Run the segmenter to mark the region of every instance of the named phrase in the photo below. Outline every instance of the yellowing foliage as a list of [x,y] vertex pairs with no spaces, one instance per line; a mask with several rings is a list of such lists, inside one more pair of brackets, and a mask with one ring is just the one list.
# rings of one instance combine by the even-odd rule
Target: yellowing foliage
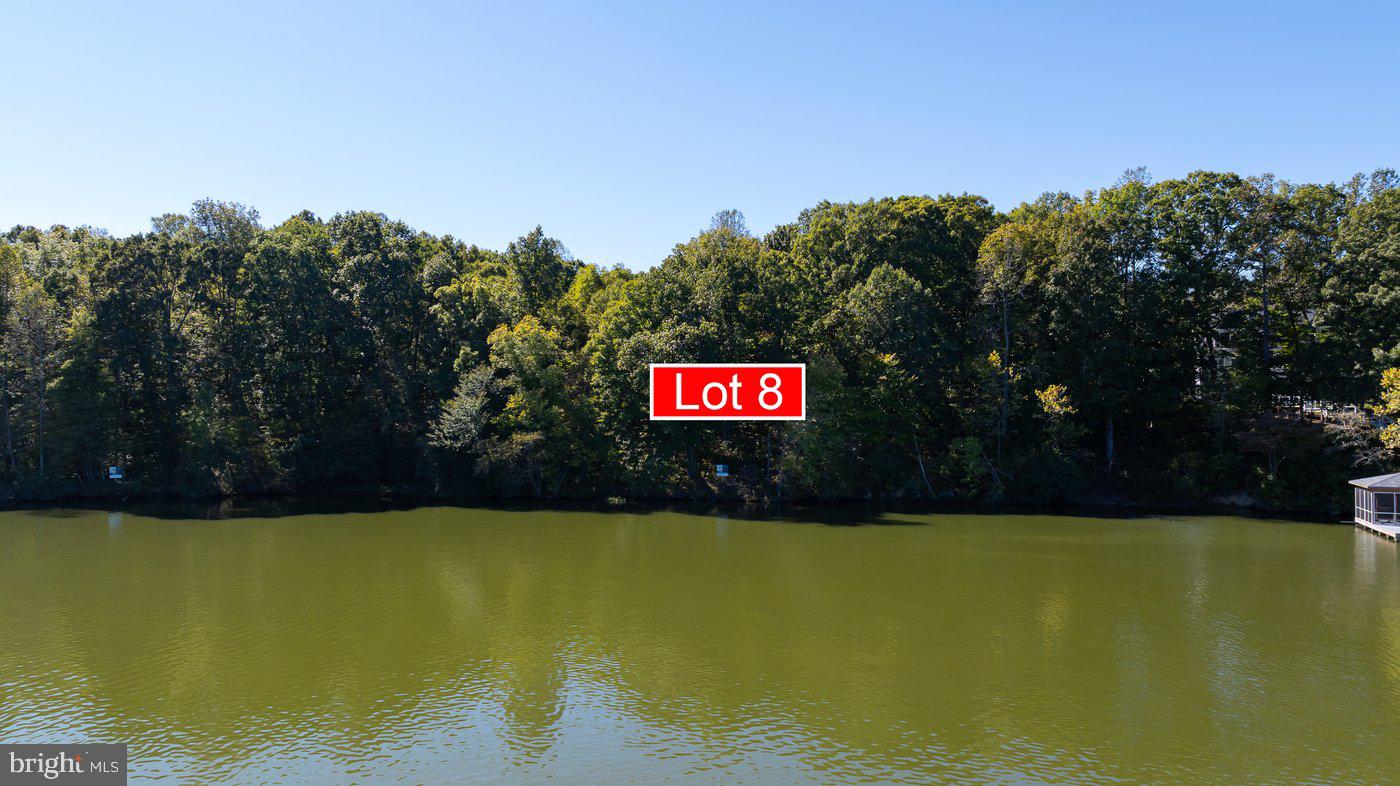
[[1045,388],[1035,391],[1043,412],[1047,415],[1057,418],[1071,416],[1077,411],[1069,399],[1068,389],[1064,385],[1053,384]]

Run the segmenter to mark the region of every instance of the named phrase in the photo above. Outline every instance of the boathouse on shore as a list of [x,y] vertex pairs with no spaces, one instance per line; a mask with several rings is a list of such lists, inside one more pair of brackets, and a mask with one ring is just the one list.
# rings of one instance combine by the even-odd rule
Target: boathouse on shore
[[1354,523],[1395,540],[1400,533],[1400,472],[1386,475],[1350,480],[1354,493]]

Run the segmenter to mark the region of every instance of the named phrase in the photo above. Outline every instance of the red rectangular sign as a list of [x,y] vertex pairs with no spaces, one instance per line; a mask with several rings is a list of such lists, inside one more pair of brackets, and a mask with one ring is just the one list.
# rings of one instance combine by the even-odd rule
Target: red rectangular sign
[[805,364],[698,364],[676,363],[650,365],[650,415],[653,420],[805,420]]

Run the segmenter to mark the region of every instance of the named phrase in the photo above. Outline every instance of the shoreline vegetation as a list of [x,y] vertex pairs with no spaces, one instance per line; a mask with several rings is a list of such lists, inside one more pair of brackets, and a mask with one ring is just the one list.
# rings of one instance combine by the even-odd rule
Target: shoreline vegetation
[[[1279,512],[1338,513],[1348,502],[1347,478],[1395,469],[1400,446],[1400,254],[1400,178],[1390,169],[1329,185],[1208,171],[1159,182],[1134,169],[1113,185],[1077,196],[1053,192],[1003,213],[977,195],[909,196],[854,203],[821,202],[760,238],[735,210],[718,213],[707,228],[645,272],[575,258],[538,226],[499,252],[423,232],[378,213],[300,214],[268,227],[252,207],[211,200],[153,219],[151,231],[120,238],[90,227],[15,227],[0,235],[0,498],[8,503],[381,492],[418,500],[684,500],[774,503],[865,500],[881,504],[1199,506],[1222,504]],[[804,422],[674,423],[647,419],[646,368],[652,362],[807,362],[809,418]],[[108,466],[123,467],[124,481],[104,480]]]
[[813,522],[833,526],[905,525],[909,521],[889,516],[1023,516],[1086,519],[1126,519],[1230,517],[1307,524],[1356,526],[1323,512],[1271,511],[1229,500],[1189,503],[1149,503],[1120,500],[1091,500],[1045,504],[921,499],[911,498],[880,500],[835,499],[794,501],[725,499],[525,498],[502,499],[425,497],[416,493],[394,493],[381,490],[350,488],[312,493],[239,494],[203,497],[150,496],[70,496],[48,500],[0,500],[0,512],[72,515],[75,511],[94,511],[174,520],[201,519],[278,518],[301,515],[373,514],[435,508],[510,512],[655,514],[672,513],[739,520]]

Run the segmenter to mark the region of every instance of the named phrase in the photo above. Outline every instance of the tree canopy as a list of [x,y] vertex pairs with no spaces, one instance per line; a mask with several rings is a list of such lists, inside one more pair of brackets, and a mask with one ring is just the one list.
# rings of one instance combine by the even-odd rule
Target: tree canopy
[[[646,272],[582,261],[537,226],[499,252],[422,232],[377,213],[299,214],[271,227],[249,206],[211,200],[153,219],[150,232],[119,238],[89,227],[16,227],[0,236],[0,478],[21,497],[111,493],[104,467],[123,465],[127,493],[208,494],[376,489],[443,497],[566,497],[1198,502],[1243,492],[1269,507],[1324,510],[1337,504],[1348,474],[1394,468],[1400,363],[1400,181],[1390,170],[1336,184],[1303,184],[1210,171],[1157,183],[1136,169],[1111,186],[1076,196],[1055,192],[1002,213],[976,195],[911,196],[815,206],[760,238],[730,209]],[[647,419],[647,366],[653,362],[807,362],[808,418],[803,422],[670,423]]]

